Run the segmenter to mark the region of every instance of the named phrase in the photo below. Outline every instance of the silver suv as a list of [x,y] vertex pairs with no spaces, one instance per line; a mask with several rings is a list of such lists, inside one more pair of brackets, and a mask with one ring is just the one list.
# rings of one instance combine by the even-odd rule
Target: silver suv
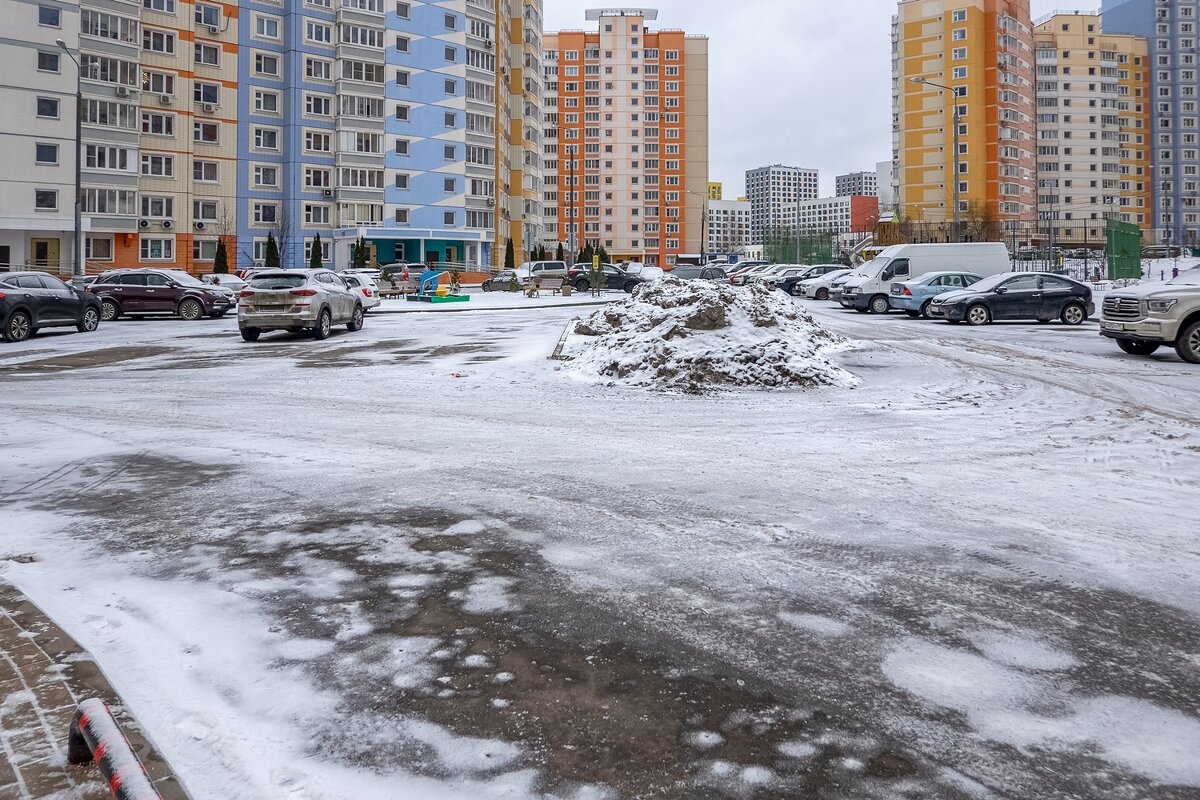
[[263,331],[286,330],[293,332],[312,330],[315,339],[322,340],[328,337],[334,325],[344,323],[352,333],[363,328],[364,312],[360,297],[334,272],[324,269],[304,270],[268,270],[255,273],[240,294],[238,310],[239,328],[244,341],[256,341]]
[[1189,363],[1200,364],[1200,267],[1183,273],[1170,281],[1139,284],[1109,292],[1102,304],[1101,335],[1115,340],[1122,351],[1135,355],[1150,355],[1163,346],[1173,345],[1178,355]]

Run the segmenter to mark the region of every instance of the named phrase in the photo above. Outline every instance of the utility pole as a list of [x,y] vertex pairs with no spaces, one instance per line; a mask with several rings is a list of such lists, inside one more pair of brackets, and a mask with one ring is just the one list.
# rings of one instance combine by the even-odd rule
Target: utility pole
[[576,187],[575,152],[575,146],[571,146],[570,151],[571,159],[569,163],[570,175],[570,191],[568,195],[569,220],[568,239],[568,248],[570,252],[568,264],[574,265],[578,252],[575,225],[575,198]]
[[952,172],[954,205],[953,212],[953,238],[956,243],[961,240],[960,175],[958,168],[960,152],[960,113],[956,91],[951,87],[936,83],[919,76],[915,76],[910,79],[912,83],[930,86],[949,93],[952,104],[953,142],[953,167]]
[[81,184],[82,162],[82,115],[83,107],[81,83],[82,79],[82,69],[81,62],[68,48],[64,40],[57,38],[56,43],[77,67],[75,123],[75,175],[74,230],[72,276],[80,276],[84,275],[84,245],[82,233],[82,189]]

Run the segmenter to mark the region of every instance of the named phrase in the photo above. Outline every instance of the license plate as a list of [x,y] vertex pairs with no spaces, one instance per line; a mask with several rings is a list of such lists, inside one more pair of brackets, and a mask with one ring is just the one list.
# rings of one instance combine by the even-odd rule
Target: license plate
[[1124,331],[1124,326],[1118,323],[1102,322],[1100,327],[1104,330],[1113,331]]

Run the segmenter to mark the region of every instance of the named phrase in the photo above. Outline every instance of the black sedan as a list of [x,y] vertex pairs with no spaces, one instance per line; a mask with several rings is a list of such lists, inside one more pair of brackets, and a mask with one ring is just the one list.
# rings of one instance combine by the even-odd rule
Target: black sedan
[[[636,286],[647,281],[638,275],[632,275],[611,264],[602,264],[601,267],[604,274],[606,289],[631,293]],[[592,270],[591,264],[578,263],[567,272],[567,279],[578,292],[590,291]]]
[[37,272],[12,272],[0,274],[0,333],[5,341],[14,342],[24,341],[44,327],[74,326],[80,332],[96,331],[101,318],[101,302],[99,298],[81,291],[48,274]]
[[1090,287],[1066,277],[1049,274],[1032,273],[1005,273],[986,278],[965,289],[945,293],[935,297],[928,308],[929,317],[953,323],[966,322],[972,325],[985,325],[997,320],[1037,320],[1044,323],[1059,318],[1065,325],[1080,325],[1096,312]]

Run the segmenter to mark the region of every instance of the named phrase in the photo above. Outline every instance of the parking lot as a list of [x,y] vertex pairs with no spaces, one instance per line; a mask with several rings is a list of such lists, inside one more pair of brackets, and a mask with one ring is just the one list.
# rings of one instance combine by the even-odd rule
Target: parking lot
[[1145,359],[1124,355],[1090,321],[1078,327],[1014,323],[972,328],[809,304],[814,317],[858,344],[836,360],[861,380],[856,388],[682,396],[590,383],[566,376],[548,357],[577,308],[370,315],[362,332],[337,331],[324,342],[286,333],[242,343],[235,320],[117,320],[88,335],[47,333],[0,349],[0,412],[6,436],[0,478],[6,511],[0,571],[91,651],[195,798],[763,797],[1112,798],[1183,800],[1200,792],[1200,555],[1194,512],[1200,505],[1200,373],[1167,349]]

